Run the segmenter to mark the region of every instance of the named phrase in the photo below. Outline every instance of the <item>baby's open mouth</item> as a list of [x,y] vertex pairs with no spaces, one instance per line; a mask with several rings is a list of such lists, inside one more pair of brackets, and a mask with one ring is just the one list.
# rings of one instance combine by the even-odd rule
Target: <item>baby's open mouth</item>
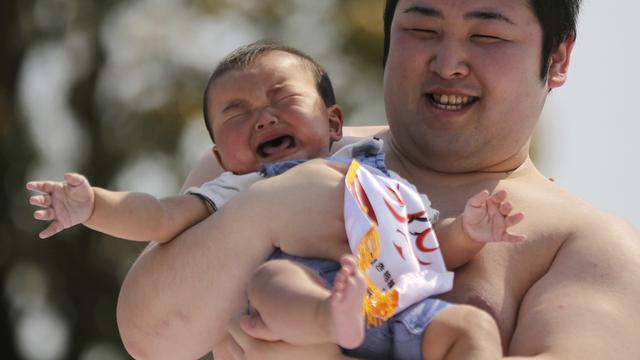
[[296,147],[295,139],[289,135],[284,135],[279,137],[278,137],[260,144],[257,148],[257,153],[260,157],[264,158],[268,158],[288,149]]

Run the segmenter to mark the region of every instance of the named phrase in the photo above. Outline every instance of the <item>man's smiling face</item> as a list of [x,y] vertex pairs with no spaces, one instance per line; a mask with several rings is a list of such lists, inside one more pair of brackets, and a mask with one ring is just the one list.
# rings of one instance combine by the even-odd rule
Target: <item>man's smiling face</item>
[[542,29],[527,0],[401,0],[397,5],[390,32],[390,49],[385,69],[384,84],[386,110],[395,145],[404,153],[436,170],[451,172],[461,172],[490,167],[522,153],[526,148],[550,88],[561,85],[541,80],[539,76],[542,46]]

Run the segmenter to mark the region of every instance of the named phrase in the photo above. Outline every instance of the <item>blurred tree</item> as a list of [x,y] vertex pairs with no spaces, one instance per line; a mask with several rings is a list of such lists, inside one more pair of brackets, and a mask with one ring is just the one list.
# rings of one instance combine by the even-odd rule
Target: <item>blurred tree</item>
[[[0,58],[0,173],[1,183],[0,202],[2,209],[0,213],[0,284],[4,290],[5,275],[18,253],[16,242],[26,236],[12,225],[11,209],[15,209],[13,202],[17,200],[15,194],[20,182],[24,179],[24,168],[18,164],[28,163],[33,158],[33,152],[29,144],[29,140],[25,133],[24,124],[19,121],[16,106],[15,85],[17,81],[17,76],[24,50],[21,41],[15,30],[20,26],[18,12],[18,2],[10,1],[3,1],[0,5],[0,50],[2,54]],[[0,317],[0,357],[8,359],[18,359],[14,344],[15,338],[9,312],[9,304],[6,296],[1,296],[0,301],[2,311]]]

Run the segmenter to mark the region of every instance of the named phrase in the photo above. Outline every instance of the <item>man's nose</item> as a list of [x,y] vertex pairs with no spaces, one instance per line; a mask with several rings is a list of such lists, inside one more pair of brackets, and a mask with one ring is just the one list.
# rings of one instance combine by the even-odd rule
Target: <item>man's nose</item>
[[263,109],[263,110],[259,112],[258,117],[254,126],[255,130],[264,130],[264,129],[275,125],[278,124],[278,119],[272,112],[267,109]]
[[452,79],[463,78],[469,75],[469,66],[467,62],[467,55],[462,45],[452,40],[444,40],[439,43],[437,50],[433,56],[429,61],[429,70],[437,74],[444,79]]

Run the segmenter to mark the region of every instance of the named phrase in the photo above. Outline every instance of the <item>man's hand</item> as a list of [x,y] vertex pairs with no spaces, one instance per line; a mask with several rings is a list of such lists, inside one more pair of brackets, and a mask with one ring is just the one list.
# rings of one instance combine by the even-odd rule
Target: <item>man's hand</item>
[[252,334],[257,334],[256,331],[260,332],[264,328],[258,327],[254,328],[250,323],[259,324],[263,324],[258,315],[251,317],[244,317],[232,323],[229,328],[229,333],[232,338],[228,340],[229,353],[232,354],[234,360],[251,360],[255,359],[266,360],[293,360],[304,359],[311,360],[316,359],[320,360],[335,359],[351,359],[342,355],[337,345],[333,344],[325,344],[302,346],[293,345],[279,341],[268,341],[255,338],[249,335],[243,328],[253,328]]
[[84,222],[88,220],[93,211],[95,202],[95,196],[94,192],[86,178],[80,174],[68,173],[64,175],[64,182],[46,181],[40,181],[30,182],[26,184],[26,188],[30,190],[40,192],[45,194],[32,196],[29,201],[31,205],[34,205],[45,209],[34,211],[34,219],[45,221],[51,221],[48,227],[39,234],[40,238],[47,238],[65,229]]
[[462,224],[464,232],[473,240],[480,243],[497,242],[517,242],[526,240],[526,236],[521,234],[510,234],[507,229],[521,222],[524,218],[524,214],[520,212],[515,214],[511,214],[513,209],[512,204],[506,200],[507,196],[507,192],[503,190],[497,192],[491,195],[485,190],[473,196],[467,201],[462,218]]
[[282,340],[271,331],[271,330],[265,323],[259,314],[253,314],[251,315],[245,315],[239,318],[239,322],[240,328],[248,335],[258,340],[261,340],[273,342],[277,341]]

